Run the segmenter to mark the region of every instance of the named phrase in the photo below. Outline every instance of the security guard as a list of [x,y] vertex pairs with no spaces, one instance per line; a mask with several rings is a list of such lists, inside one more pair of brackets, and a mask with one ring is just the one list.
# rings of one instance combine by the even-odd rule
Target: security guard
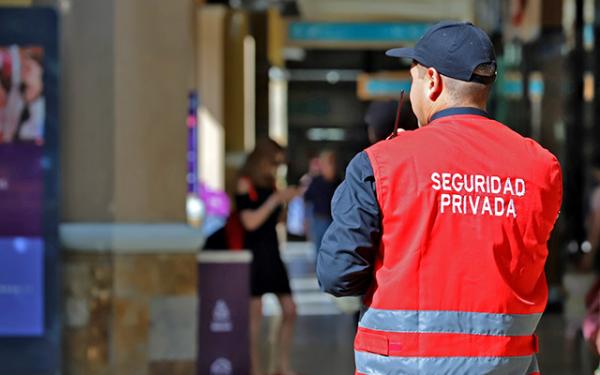
[[442,22],[431,27],[413,48],[401,48],[388,51],[387,55],[412,59],[410,100],[420,126],[418,130],[401,132],[391,139],[377,143],[355,157],[348,166],[345,180],[335,193],[332,204],[333,223],[326,233],[319,254],[317,272],[323,290],[337,296],[364,295],[364,305],[355,341],[355,363],[358,374],[539,374],[536,356],[538,345],[534,332],[547,302],[547,285],[544,272],[548,240],[558,215],[562,196],[562,180],[559,162],[552,154],[530,139],[525,138],[490,118],[484,109],[496,72],[496,61],[492,44],[484,32],[470,23]]

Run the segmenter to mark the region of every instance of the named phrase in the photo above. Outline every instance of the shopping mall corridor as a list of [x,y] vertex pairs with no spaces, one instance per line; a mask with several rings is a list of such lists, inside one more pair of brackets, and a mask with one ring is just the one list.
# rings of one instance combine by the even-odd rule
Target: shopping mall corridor
[[[319,291],[314,269],[314,252],[310,244],[299,242],[288,243],[282,254],[289,270],[294,297],[298,307],[298,317],[293,352],[293,363],[295,370],[304,375],[348,375],[354,372],[352,346],[355,324],[354,315],[342,313],[333,298]],[[538,332],[540,339],[540,349],[539,358],[542,375],[582,375],[593,374],[593,360],[583,344],[578,348],[567,349],[564,340],[564,322],[559,314],[550,314],[543,317]],[[272,326],[276,324],[276,317],[279,313],[275,297],[268,295],[264,297],[264,313],[269,317],[264,321],[263,330],[265,335],[272,331]],[[274,350],[266,343],[262,351],[266,357]]]

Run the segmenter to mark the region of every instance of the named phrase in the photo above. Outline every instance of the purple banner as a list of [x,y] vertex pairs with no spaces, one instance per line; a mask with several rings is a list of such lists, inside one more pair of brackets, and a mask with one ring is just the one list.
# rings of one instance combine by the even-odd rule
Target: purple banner
[[197,160],[198,154],[197,123],[197,116],[198,100],[196,92],[192,91],[189,95],[188,100],[188,112],[187,121],[188,135],[187,166],[188,164],[187,177],[188,193],[197,196],[199,192],[198,183],[199,185]]
[[236,251],[205,251],[200,253],[199,272],[199,320],[198,375],[248,375],[250,371],[249,342],[249,264],[251,256],[248,252]]
[[43,194],[44,190],[42,162],[42,147],[32,144],[0,144],[0,236],[42,236]]
[[44,333],[43,315],[43,240],[39,238],[26,238],[22,237],[6,238],[0,238],[0,336],[29,336],[40,335]]

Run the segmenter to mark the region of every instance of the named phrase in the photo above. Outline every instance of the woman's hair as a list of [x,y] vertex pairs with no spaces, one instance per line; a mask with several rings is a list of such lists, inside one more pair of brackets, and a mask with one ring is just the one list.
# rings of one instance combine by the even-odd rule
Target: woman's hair
[[283,155],[284,151],[285,151],[283,147],[273,140],[269,138],[265,138],[258,141],[255,148],[248,156],[239,173],[239,177],[244,177],[250,179],[250,182],[256,187],[270,188],[275,186],[275,178],[270,172],[271,166],[280,164],[284,160],[278,160],[278,156]]

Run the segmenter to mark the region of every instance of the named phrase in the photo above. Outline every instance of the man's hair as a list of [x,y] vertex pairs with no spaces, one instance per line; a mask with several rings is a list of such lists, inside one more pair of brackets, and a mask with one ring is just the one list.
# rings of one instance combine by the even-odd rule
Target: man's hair
[[473,74],[475,74],[482,77],[487,77],[491,79],[495,78],[496,72],[496,64],[494,63],[485,63],[477,66],[473,72]]
[[[489,96],[496,74],[496,64],[494,63],[479,64],[472,73],[480,78],[476,81],[463,81],[446,76],[442,74],[444,86],[452,100],[459,104],[467,102],[485,102]],[[417,63],[419,77],[424,77],[427,67]]]
[[485,102],[489,96],[493,82],[494,82],[496,73],[496,65],[492,63],[488,64],[482,64],[476,67],[473,72],[479,79],[476,81],[463,81],[444,76],[444,83],[450,97],[458,102],[468,100],[479,102]]

